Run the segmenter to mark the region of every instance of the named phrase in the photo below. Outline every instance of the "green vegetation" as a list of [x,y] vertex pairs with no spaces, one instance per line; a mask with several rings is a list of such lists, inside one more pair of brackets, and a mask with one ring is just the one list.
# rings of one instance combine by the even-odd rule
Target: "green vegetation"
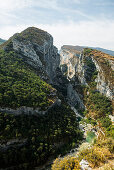
[[[94,62],[92,65],[92,60],[87,60],[90,58],[86,56],[85,57],[85,64],[88,66],[87,71],[89,74],[91,78],[92,79],[87,79],[88,81],[89,86],[88,87],[84,87],[84,102],[86,106],[87,110],[86,109],[83,113],[86,117],[87,118],[80,121],[83,123],[92,124],[95,129],[96,127],[98,134],[99,134],[98,139],[95,139],[92,147],[81,151],[78,156],[79,160],[85,159],[90,163],[91,167],[94,167],[102,165],[102,163],[108,162],[106,161],[111,158],[112,160],[113,156],[112,153],[114,153],[114,139],[113,141],[114,135],[114,127],[109,117],[112,113],[112,102],[106,97],[98,92],[96,88],[96,84],[95,80],[97,76],[97,72],[96,69],[91,73],[88,71],[92,69],[92,67],[95,68],[94,66]],[[87,141],[90,142],[94,139],[95,135],[93,132],[88,132],[87,137]],[[85,55],[86,55],[90,56],[91,50],[87,50],[89,49],[85,50]],[[105,135],[105,136],[99,131],[102,130]]]
[[[89,118],[83,119],[81,121],[82,125],[84,123],[88,124],[92,124],[94,127],[97,123],[97,121],[96,120],[91,118],[92,117],[87,117]],[[85,112],[84,113],[83,111],[84,115],[86,115]],[[86,113],[87,113],[87,112],[86,111]]]
[[[80,121],[85,124],[85,123],[93,125],[93,127],[97,132],[98,137],[96,137],[94,132],[90,131],[87,134],[87,136],[86,141],[90,143],[92,145],[86,145],[85,149],[82,145],[82,149],[81,146],[78,153],[75,157],[69,156],[71,157],[58,158],[54,161],[52,166],[52,170],[57,169],[61,170],[66,169],[73,169],[73,168],[77,170],[79,168],[80,170],[80,167],[72,168],[72,165],[75,165],[74,161],[79,162],[83,159],[87,160],[92,168],[101,166],[103,164],[107,163],[109,159],[113,159],[114,147],[114,139],[113,141],[114,133],[114,127],[109,117],[112,113],[112,103],[108,98],[101,94],[100,93],[96,88],[96,84],[95,80],[97,76],[98,72],[97,73],[95,65],[93,62],[90,56],[91,56],[92,49],[85,49],[84,52],[85,56],[84,60],[85,68],[85,77],[88,84],[88,86],[82,86],[82,95],[84,96],[84,102],[87,108],[82,114],[86,117]],[[103,167],[107,168],[112,169],[111,167],[113,166],[109,165]],[[78,89],[79,93],[81,90]]]
[[[55,106],[49,109],[45,115],[27,115],[23,114],[16,116],[13,112],[13,114],[4,113],[0,113],[0,144],[2,144],[4,149],[0,148],[0,168],[4,168],[13,166],[15,170],[16,169],[29,169],[29,168],[43,163],[51,156],[57,155],[61,153],[63,154],[74,146],[74,143],[79,143],[79,140],[82,140],[82,132],[78,128],[78,122],[74,113],[67,104],[62,102],[61,106]],[[18,54],[13,51],[6,52],[0,49],[0,107],[17,108],[23,106],[31,107],[36,108],[38,107],[44,110],[48,109],[51,104],[55,101],[56,97],[55,89],[51,86],[45,82],[40,79],[36,71],[27,65],[22,58]],[[7,145],[7,142],[13,143]]]
[[[0,145],[1,143],[0,152],[0,168],[5,168],[9,167],[14,166],[14,169],[29,169],[34,166],[41,164],[48,160],[48,158],[52,156],[54,157],[60,154],[64,155],[68,151],[72,148],[76,146],[83,137],[82,133],[78,127],[78,122],[74,113],[70,108],[65,102],[63,97],[61,106],[55,106],[49,109],[45,115],[36,114],[38,115],[28,115],[30,116],[24,114],[16,116],[13,114],[4,113],[0,113]],[[20,55],[11,50],[12,48],[12,44],[10,40],[7,44],[8,49],[7,52],[0,50],[0,107],[17,108],[23,106],[36,108],[38,107],[42,110],[47,110],[51,104],[55,101],[56,97],[54,88],[45,82],[41,80],[37,74],[37,72],[24,62]],[[97,74],[96,68],[90,57],[92,50],[87,48],[84,52],[85,56],[84,60],[86,69],[86,79],[89,85],[88,87],[84,87],[84,100],[87,110],[83,114],[88,118],[84,120],[86,123],[90,123],[94,126],[101,128],[107,137],[112,137],[114,132],[111,120],[109,118],[109,114],[112,114],[112,105],[110,100],[104,96],[99,93],[96,89],[96,83],[95,81]],[[57,159],[52,166],[52,170],[61,169],[70,169],[79,170],[80,168],[79,161],[84,158],[94,167],[106,162],[110,158],[112,157],[113,147],[112,143],[113,143],[112,139],[108,140],[106,137],[102,143],[101,140],[95,140],[94,145],[90,149],[86,149],[80,152],[78,158],[70,157],[66,157],[63,159]],[[47,40],[51,37],[45,33],[41,30],[38,30],[34,28],[30,28],[20,34],[15,35],[21,41],[25,40],[29,41],[30,40],[34,43],[42,44],[44,40]],[[95,134],[89,131],[87,141],[91,143],[95,136]],[[68,68],[65,65],[62,70],[66,73]],[[39,37],[35,39],[34,37]]]
[[31,41],[32,43],[36,43],[40,45],[44,45],[43,44],[45,40],[49,41],[51,36],[46,32],[43,30],[33,27],[30,27],[28,28],[19,34],[18,33],[16,38],[20,41],[22,41],[26,40],[27,41]]
[[92,168],[97,167],[95,166],[99,166],[102,164],[100,163],[105,163],[108,159],[112,157],[111,153],[110,152],[107,148],[102,148],[94,146],[91,148],[80,151],[79,156],[79,160],[85,159],[86,160],[90,163]]
[[106,97],[99,93],[99,92],[92,90],[93,91],[89,91],[89,96],[86,96],[88,97],[84,100],[88,101],[86,103],[86,105],[88,109],[91,113],[91,116],[93,116],[93,118],[100,118],[107,115],[112,114],[112,108],[111,101]]
[[92,51],[92,49],[88,48],[84,48],[84,52],[83,50],[84,55],[89,55]]
[[33,70],[28,66],[23,61],[15,52],[11,51],[7,53],[2,50],[0,50],[0,106],[5,107],[9,107],[14,108],[22,106],[34,107],[39,107],[44,109],[50,105],[51,104],[50,99],[52,99],[50,93],[55,90],[49,85],[45,82],[40,79],[37,75],[34,70]]
[[114,153],[114,140],[113,139],[108,137],[108,138],[103,139],[105,140],[98,140],[95,142],[95,146],[97,146],[101,148],[106,148],[112,153]]
[[52,170],[80,170],[81,169],[79,163],[79,161],[74,157],[68,157],[68,156],[62,159],[60,158],[57,158],[54,162],[52,166]]
[[91,123],[94,126],[99,122],[104,129],[105,127],[105,131],[106,135],[114,138],[114,125],[112,125],[112,123],[109,117],[112,113],[112,104],[110,100],[106,97],[98,92],[99,91],[88,89],[88,87],[85,91],[86,94],[88,90],[89,91],[89,95],[85,95],[85,102],[87,109],[87,110],[88,111],[84,112],[87,118],[87,119],[82,120],[87,123]]
[[86,72],[87,74],[86,79],[89,85],[88,87],[84,87],[84,102],[86,106],[87,110],[82,113],[88,118],[83,120],[84,122],[92,124],[94,127],[98,122],[102,124],[100,125],[105,128],[106,134],[108,136],[114,136],[113,131],[113,126],[111,121],[109,117],[112,113],[112,102],[106,97],[98,92],[96,88],[96,84],[95,80],[97,76],[98,72],[96,70],[95,64],[93,62],[90,56],[91,52],[95,50],[88,49],[84,49],[85,58],[84,61],[87,68],[86,67]]
[[72,148],[72,143],[77,143],[77,140],[81,140],[82,138],[82,134],[78,128],[77,129],[78,124],[75,115],[68,106],[62,105],[50,110],[48,114],[44,115],[31,116],[23,115],[17,116],[0,113],[0,130],[1,128],[0,137],[0,143],[4,143],[8,140],[10,139],[10,141],[14,139],[24,140],[25,139],[27,140],[26,144],[19,147],[17,146],[13,148],[13,146],[8,149],[4,152],[0,151],[0,167],[6,167],[18,165],[31,162],[36,165],[40,163],[40,164],[47,160],[49,156],[62,153]]

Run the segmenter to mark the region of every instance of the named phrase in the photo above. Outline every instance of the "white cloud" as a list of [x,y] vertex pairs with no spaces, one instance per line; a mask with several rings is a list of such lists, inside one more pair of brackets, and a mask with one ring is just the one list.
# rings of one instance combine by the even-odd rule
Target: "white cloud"
[[[47,9],[53,10],[52,9],[58,12],[63,13],[63,15],[69,15],[71,16],[78,15],[88,19],[92,19],[94,18],[87,14],[86,14],[81,10],[69,8],[66,8],[61,2],[61,4],[57,1],[59,0],[0,0],[0,12],[3,16],[3,13],[7,13],[7,16],[8,14],[10,18],[11,12],[13,12],[18,11],[24,9],[24,8],[28,9],[32,8],[31,9],[34,7]],[[84,0],[73,0],[71,1],[73,4],[73,2],[78,4],[84,2]],[[63,0],[66,2],[65,3],[71,2],[69,1],[71,0],[66,1],[67,0]]]
[[28,0],[0,0],[0,10],[7,10],[8,11],[15,10],[27,7],[28,6],[29,6],[31,1],[30,0],[26,1]]
[[96,46],[110,49],[114,50],[114,36],[113,32],[114,28],[114,21],[85,21],[78,23],[71,22],[71,23],[64,24],[64,23],[52,25],[51,26],[47,25],[41,25],[41,28],[46,30],[53,35],[55,45],[60,48],[60,46],[65,45],[63,44],[79,45],[92,46]]
[[9,11],[16,10],[29,7],[33,7],[48,8],[55,8],[57,5],[57,0],[0,0],[0,10],[5,10]]
[[100,6],[114,6],[114,2],[97,2],[99,3],[95,3],[95,5]]
[[87,0],[72,0],[72,2],[79,4],[84,3],[86,3]]
[[[67,44],[72,45],[76,45],[95,46],[114,50],[114,33],[113,35],[114,27],[114,20],[110,21],[105,20],[103,21],[98,20],[96,21],[85,21],[78,23],[71,22],[67,23],[59,23],[51,25],[33,25],[35,26],[44,30],[45,30],[51,34],[54,38],[54,43],[59,49],[62,45]],[[6,27],[0,30],[1,34],[0,37],[6,39],[13,35],[14,33],[19,32],[23,30],[29,26],[32,26],[30,25],[21,25],[17,26],[12,26]]]

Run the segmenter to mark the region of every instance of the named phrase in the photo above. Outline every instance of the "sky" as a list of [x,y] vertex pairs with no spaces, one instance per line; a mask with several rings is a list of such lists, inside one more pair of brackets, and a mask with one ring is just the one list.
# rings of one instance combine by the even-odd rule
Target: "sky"
[[114,50],[114,0],[0,0],[0,38],[4,39],[8,39],[14,34],[22,31],[28,27],[34,26],[44,30],[48,32],[53,36],[54,40],[54,45],[59,48],[63,45],[80,45],[87,46],[100,47],[112,50]]

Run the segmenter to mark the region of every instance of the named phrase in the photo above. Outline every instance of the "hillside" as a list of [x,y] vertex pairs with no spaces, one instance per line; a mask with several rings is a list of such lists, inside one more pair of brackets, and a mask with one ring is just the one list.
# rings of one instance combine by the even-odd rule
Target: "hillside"
[[110,55],[113,56],[114,56],[114,51],[102,48],[96,47],[92,47],[92,48],[100,51]]
[[[93,168],[99,167],[112,159],[113,159],[113,105],[113,83],[114,57],[100,51],[88,48],[83,48],[78,46],[74,47],[70,46],[63,46],[59,55],[57,49],[53,44],[53,37],[47,32],[34,27],[30,27],[20,33],[16,33],[7,41],[0,46],[0,169],[5,170],[18,170],[25,169],[29,170],[38,169],[43,166],[45,170],[45,164],[52,162],[56,158],[57,158],[52,166],[52,170],[58,170],[68,169],[69,165],[73,169],[80,170],[83,166],[85,159],[88,167]],[[80,150],[83,146],[86,141],[84,150]]]
[[97,50],[110,55],[113,56],[114,56],[114,51],[102,48],[98,47],[94,47],[84,46],[76,46],[68,45],[64,45],[63,48],[76,49],[74,50],[81,51],[85,48],[89,48]]
[[1,65],[0,74],[0,83],[1,81],[0,87],[1,91],[0,96],[0,106],[3,107],[16,108],[22,106],[38,108],[39,107],[44,109],[53,103],[56,99],[56,91],[49,85],[45,82],[40,79],[33,69],[32,69],[25,64],[24,63],[22,59],[13,51],[11,51],[7,53],[2,50],[0,52],[1,59],[0,57],[0,67]]
[[80,47],[62,46],[60,53],[61,59],[61,69],[63,73],[72,84],[74,88],[80,96],[83,96],[82,99],[86,108],[84,111],[80,111],[79,105],[75,105],[75,109],[77,110],[79,114],[84,116],[80,122],[80,127],[84,132],[84,136],[86,140],[80,145],[78,149],[76,148],[73,153],[68,154],[64,157],[59,157],[54,161],[52,166],[52,170],[63,169],[68,169],[68,168],[80,170],[81,169],[108,169],[113,170],[114,166],[112,162],[114,161],[114,156],[113,158],[114,150],[114,112],[113,108],[114,108],[113,92],[114,80],[113,76],[114,66],[114,60],[113,56],[111,56],[100,51],[88,48],[81,49]]
[[[75,114],[67,103],[64,97],[59,90],[54,88],[59,82],[57,77],[60,70],[58,66],[60,56],[57,52],[57,48],[53,46],[53,39],[51,35],[44,31],[33,27],[30,27],[21,33],[13,35],[10,39],[0,46],[0,169],[32,169],[36,166],[40,165],[44,163],[51,157],[53,158],[60,153],[64,154],[72,148],[74,141],[78,144],[81,139],[82,141],[82,133],[79,129],[79,124]],[[61,71],[59,76],[62,76]],[[66,83],[68,81],[65,79]]]

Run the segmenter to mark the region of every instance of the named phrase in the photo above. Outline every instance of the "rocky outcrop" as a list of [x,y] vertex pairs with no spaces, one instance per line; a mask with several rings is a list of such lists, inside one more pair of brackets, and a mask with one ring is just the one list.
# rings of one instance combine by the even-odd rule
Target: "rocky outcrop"
[[85,107],[82,100],[80,99],[79,94],[75,91],[77,90],[74,90],[72,85],[73,84],[69,83],[67,89],[67,95],[68,103],[72,106],[76,107],[77,106],[80,108],[78,109],[84,110],[85,108]]
[[[72,50],[74,51],[68,49],[63,46],[60,51],[61,60],[60,61],[61,69],[63,73],[64,74],[66,75],[68,79],[72,79],[76,74],[77,73],[79,78],[82,83],[85,83],[84,74],[84,70],[83,66],[84,66],[82,62],[83,61],[81,52],[80,52],[76,50]],[[67,69],[66,70],[64,69],[65,67],[65,65]]]
[[47,113],[48,113],[48,111],[52,108],[57,107],[55,106],[60,106],[61,104],[61,100],[60,99],[56,99],[56,100],[52,105],[47,108],[48,109],[44,111],[42,110],[40,109],[42,108],[35,108],[23,106],[19,108],[15,109],[9,108],[4,107],[6,108],[1,108],[0,106],[0,112],[7,113],[8,114],[12,114],[16,116],[23,115],[21,114],[30,115],[37,115],[35,116],[42,114],[43,115]]
[[43,75],[44,77],[48,77],[51,83],[52,83],[54,75],[56,70],[59,66],[60,62],[60,56],[59,56],[57,48],[53,45],[53,37],[48,33],[44,31],[37,28],[31,27],[18,34],[18,33],[11,37],[7,43],[8,44],[5,44],[3,48],[7,51],[9,47],[11,51],[11,48],[21,56],[24,60],[26,62],[40,73],[41,78],[43,79]]
[[82,100],[81,100],[79,95],[73,87],[73,86],[69,79],[67,79],[67,77],[63,75],[59,67],[56,71],[55,76],[53,80],[54,84],[53,84],[56,89],[61,93],[62,93],[62,94],[67,102],[71,107],[74,107],[78,105],[78,108],[81,110],[83,110],[85,107]]
[[4,152],[8,150],[9,149],[13,148],[13,149],[17,148],[21,148],[23,146],[27,143],[27,139],[21,139],[23,140],[15,139],[10,139],[12,140],[7,140],[9,141],[4,144],[1,144],[0,142],[0,151],[4,151]]
[[93,53],[87,55],[86,53],[85,55],[82,48],[80,51],[79,47],[78,48],[74,47],[74,48],[71,46],[63,46],[60,51],[61,61],[60,66],[61,64],[61,69],[64,75],[66,75],[68,79],[76,81],[75,80],[74,78],[77,77],[77,78],[81,84],[86,85],[89,83],[87,82],[91,80],[92,72],[94,72],[96,70],[98,73],[96,80],[95,80],[97,84],[97,90],[98,90],[103,94],[113,100],[114,93],[113,89],[114,85],[113,77],[112,75],[114,68],[114,62],[113,57],[110,56],[101,52],[100,52],[93,50]]
[[[85,76],[86,72],[84,60],[84,57],[81,51],[79,51],[72,49],[66,48],[66,45],[65,47],[63,46],[60,51],[61,60],[60,60],[61,62],[60,63],[61,69],[63,73],[64,74],[66,75],[68,79],[73,80],[75,76],[78,77],[78,78],[81,83],[82,84],[87,85],[86,79]],[[65,64],[67,68],[67,70],[65,73],[64,68]]]
[[113,100],[114,93],[113,88],[113,86],[110,81],[107,81],[105,74],[103,71],[102,67],[101,67],[99,62],[94,59],[94,57],[92,57],[93,61],[95,64],[96,68],[98,72],[98,74],[96,80],[95,80],[97,84],[97,89],[103,94],[108,97],[112,100]]
[[89,170],[93,170],[92,169],[89,165],[89,162],[83,159],[82,159],[80,163],[81,169],[83,170],[87,170],[85,169]]

